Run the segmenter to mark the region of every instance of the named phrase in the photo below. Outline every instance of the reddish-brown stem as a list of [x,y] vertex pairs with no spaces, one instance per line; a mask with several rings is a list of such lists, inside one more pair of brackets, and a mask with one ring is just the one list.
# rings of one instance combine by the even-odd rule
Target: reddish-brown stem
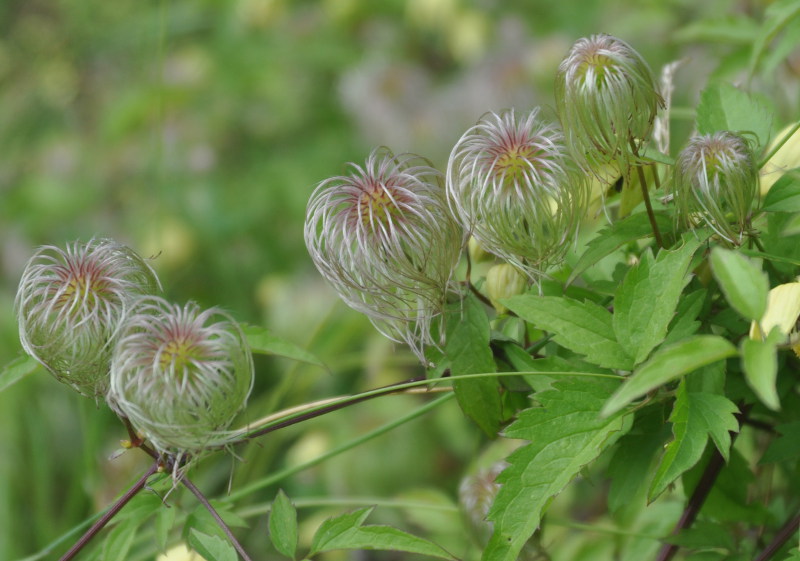
[[209,512],[228,538],[231,543],[244,561],[251,561],[251,559],[233,534],[228,526],[224,521],[216,510],[210,503],[202,492],[186,477],[181,477],[181,483],[191,491],[199,501]]
[[[660,230],[657,224],[651,202],[644,172],[641,165],[636,164],[632,167],[636,167],[640,183],[641,190],[647,213],[656,242],[659,248],[665,248]],[[630,143],[633,155],[638,157],[638,149],[632,137]],[[628,171],[628,175],[630,175],[630,168]]]
[[111,506],[81,537],[60,559],[60,561],[68,561],[74,558],[104,527],[130,500],[144,488],[148,478],[158,470],[159,465],[156,461],[145,473],[130,489],[118,499]]
[[799,513],[786,522],[782,528],[778,531],[773,539],[767,546],[753,561],[767,561],[782,548],[785,543],[797,532],[800,527],[800,513]]
[[[724,458],[715,446],[711,457],[702,474],[700,479],[671,535],[676,535],[681,531],[691,526],[696,518],[724,465]],[[656,557],[656,561],[668,561],[672,559],[680,547],[674,544],[664,544]],[[740,413],[735,414],[740,427],[751,406],[743,406]],[[729,432],[732,445],[739,432]]]

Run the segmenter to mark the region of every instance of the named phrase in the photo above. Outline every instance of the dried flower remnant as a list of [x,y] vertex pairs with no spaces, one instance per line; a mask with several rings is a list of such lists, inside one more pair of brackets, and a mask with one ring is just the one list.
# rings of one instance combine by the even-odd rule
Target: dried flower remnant
[[63,249],[52,246],[41,246],[30,259],[22,275],[15,301],[21,343],[25,351],[41,363],[59,380],[70,385],[83,395],[97,397],[104,395],[108,385],[109,364],[121,320],[135,298],[160,291],[160,285],[154,272],[141,257],[128,247],[107,238],[83,243],[76,242]]
[[449,160],[446,181],[448,198],[455,213],[464,226],[484,248],[520,269],[535,279],[548,267],[562,258],[586,211],[588,196],[588,184],[585,174],[579,170],[567,152],[560,130],[554,125],[540,121],[539,109],[535,109],[519,120],[513,110],[499,114],[489,113],[463,135],[452,150]]
[[196,454],[206,448],[226,445],[232,433],[225,430],[245,405],[253,384],[253,365],[251,353],[239,325],[227,314],[217,308],[203,309],[191,302],[182,307],[167,302],[157,296],[140,299],[124,322],[112,361],[108,401],[113,408],[128,418],[136,429],[142,432],[159,452],[173,454]]
[[415,155],[394,156],[386,149],[372,151],[363,167],[351,163],[351,175],[333,177],[320,183],[309,199],[305,229],[305,239],[308,250],[319,271],[349,306],[365,314],[382,333],[393,340],[406,342],[424,363],[424,346],[432,343],[431,323],[442,311],[448,287],[464,241],[462,231],[447,209],[440,173]]
[[754,153],[749,143],[740,135],[727,131],[694,137],[680,153],[673,171],[670,189],[676,203],[678,218],[687,228],[705,222],[722,238],[733,245],[740,245],[749,222],[752,207],[758,196],[758,171]]
[[584,168],[595,173],[605,164],[616,163],[624,170],[637,163],[640,152],[651,133],[658,110],[663,104],[652,71],[639,53],[623,40],[603,33],[576,41],[559,68],[556,79],[556,105],[569,149]]

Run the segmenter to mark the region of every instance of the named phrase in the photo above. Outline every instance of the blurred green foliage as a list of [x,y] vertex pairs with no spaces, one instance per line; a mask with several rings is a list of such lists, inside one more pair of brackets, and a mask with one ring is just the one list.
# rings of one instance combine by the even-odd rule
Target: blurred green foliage
[[[683,141],[692,125],[690,111],[709,76],[740,79],[752,27],[767,5],[766,1],[494,0],[321,0],[4,0],[0,10],[0,365],[20,355],[12,302],[21,270],[35,245],[110,236],[151,257],[171,299],[223,306],[240,320],[265,325],[319,355],[331,371],[259,357],[256,391],[246,416],[255,418],[294,404],[397,381],[418,372],[411,354],[379,338],[366,320],[340,305],[310,266],[301,235],[306,201],[317,181],[342,172],[346,161],[362,161],[373,144],[420,153],[442,167],[455,140],[487,110],[552,104],[552,79],[558,63],[576,37],[598,32],[612,33],[632,43],[658,72],[664,63],[688,57],[676,80],[675,107],[673,146]],[[40,370],[0,394],[0,560],[31,555],[109,502],[147,462],[133,453],[108,461],[124,432],[110,413],[68,391]],[[424,494],[452,507],[459,478],[484,442],[450,402],[421,429],[414,424],[282,483],[290,497]],[[410,397],[392,397],[270,436],[238,452],[245,462],[234,462],[233,489],[286,466],[296,465],[409,410],[418,401]],[[780,123],[797,113],[797,52],[751,85],[771,93]],[[233,464],[218,458],[201,466],[196,481],[208,494],[224,494]],[[458,543],[452,511],[449,519],[407,514],[407,524],[422,523],[446,544]],[[249,543],[266,544],[264,523],[257,522]],[[256,506],[275,497],[275,487],[247,499]],[[192,500],[177,492],[169,500],[193,508]],[[649,532],[659,525],[656,516],[639,524]],[[342,508],[314,513],[309,525]]]

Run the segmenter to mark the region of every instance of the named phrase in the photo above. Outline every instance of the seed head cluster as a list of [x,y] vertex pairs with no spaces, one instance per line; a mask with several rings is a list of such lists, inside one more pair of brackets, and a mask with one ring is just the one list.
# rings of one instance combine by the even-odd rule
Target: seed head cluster
[[448,164],[446,186],[451,207],[461,223],[485,249],[512,264],[532,277],[537,277],[551,264],[560,260],[573,239],[586,210],[588,187],[585,174],[580,171],[568,153],[560,130],[555,125],[542,121],[537,108],[518,119],[513,110],[501,114],[489,113],[459,139],[452,152]]
[[706,223],[723,239],[733,245],[741,245],[746,231],[752,206],[758,195],[758,170],[754,153],[748,141],[740,135],[729,131],[723,131],[712,134],[702,135],[692,138],[678,156],[670,187],[676,203],[678,220],[690,228],[698,223]]
[[431,324],[441,313],[450,281],[463,244],[463,233],[447,208],[441,174],[416,155],[395,156],[386,149],[371,152],[363,167],[350,163],[350,175],[332,177],[320,183],[309,199],[305,229],[305,241],[313,261],[320,272],[349,306],[367,315],[375,326],[389,338],[407,343],[424,362],[424,346],[432,343]]
[[215,308],[203,310],[196,304],[191,302],[181,307],[156,296],[138,300],[123,326],[111,363],[111,384],[108,398],[112,407],[128,417],[135,427],[143,431],[157,450],[171,453],[198,452],[208,447],[223,444],[230,434],[224,430],[245,404],[253,383],[253,362],[243,334],[237,323],[227,313]]
[[15,302],[21,343],[26,352],[37,359],[59,380],[73,387],[84,396],[103,397],[108,387],[109,363],[121,322],[136,297],[158,291],[160,287],[154,272],[141,257],[127,247],[106,238],[82,244],[77,242],[63,249],[52,246],[43,246],[34,253],[23,272]]

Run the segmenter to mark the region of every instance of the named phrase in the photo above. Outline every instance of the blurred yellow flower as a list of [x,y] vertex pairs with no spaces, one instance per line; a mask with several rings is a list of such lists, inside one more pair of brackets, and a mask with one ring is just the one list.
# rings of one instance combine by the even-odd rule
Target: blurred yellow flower
[[[760,171],[760,190],[762,197],[766,194],[774,183],[787,171],[800,166],[800,135],[796,131],[771,158],[766,163]],[[792,124],[783,129],[776,137],[769,147],[768,152],[772,150],[794,128],[796,124]]]
[[157,557],[156,561],[206,561],[205,558],[194,551],[189,549],[185,544],[178,544]]
[[800,339],[797,335],[796,325],[800,314],[800,282],[781,284],[769,291],[767,309],[760,322],[752,322],[749,335],[752,340],[763,340],[776,326],[783,335],[789,338],[793,351],[800,357]]

